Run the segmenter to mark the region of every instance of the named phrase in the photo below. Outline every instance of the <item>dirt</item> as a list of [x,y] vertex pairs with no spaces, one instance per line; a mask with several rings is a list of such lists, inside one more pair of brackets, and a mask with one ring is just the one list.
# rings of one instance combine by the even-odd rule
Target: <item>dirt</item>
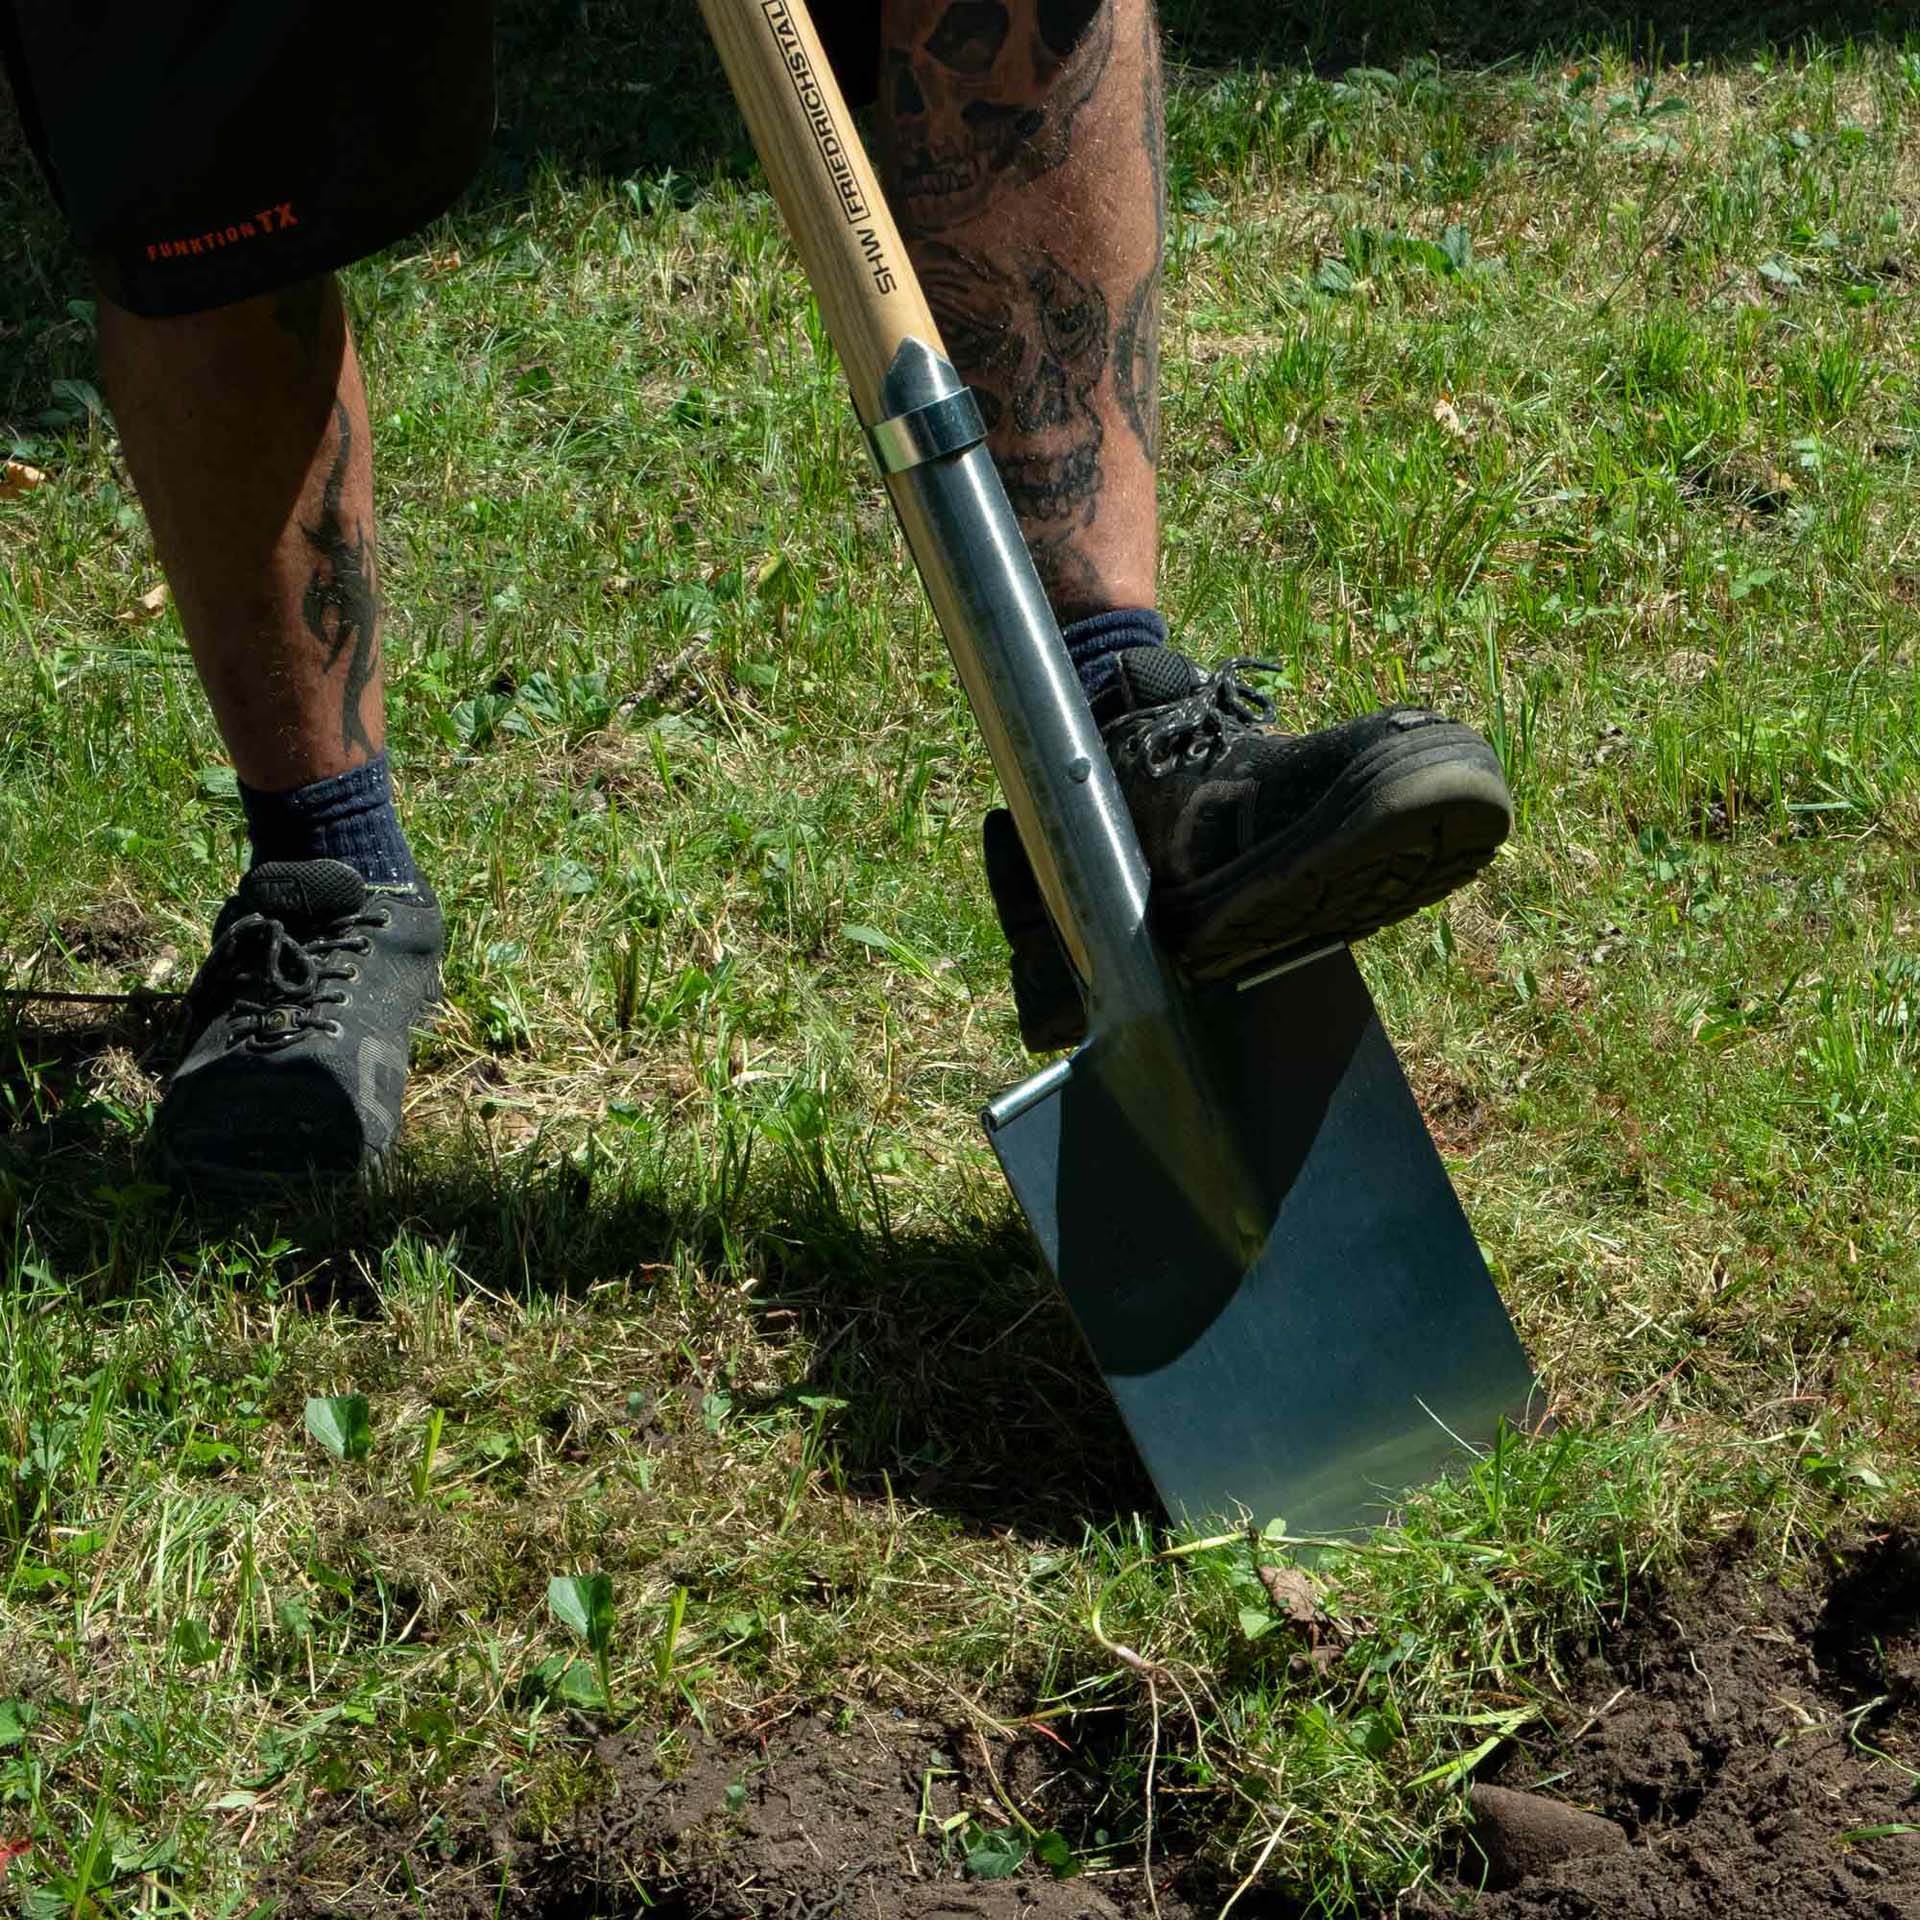
[[[1134,1897],[1138,1874],[1056,1878],[1030,1860],[1007,1878],[969,1877],[965,1825],[946,1837],[941,1828],[964,1808],[985,1809],[984,1825],[1010,1828],[993,1784],[1026,1805],[1091,1807],[1098,1785],[1038,1738],[1002,1739],[876,1710],[843,1730],[803,1713],[729,1741],[702,1740],[686,1758],[664,1764],[652,1739],[606,1737],[593,1746],[576,1808],[557,1823],[510,1806],[497,1783],[474,1781],[430,1818],[400,1807],[372,1814],[345,1800],[309,1823],[265,1889],[285,1920],[372,1920],[427,1915],[437,1920],[558,1920],[558,1916],[653,1916],[655,1920],[1075,1920],[1129,1920],[1147,1910]],[[1185,1920],[1189,1909],[1161,1900],[1164,1920]]]
[[[1621,1824],[1629,1847],[1560,1862],[1511,1889],[1465,1903],[1474,1920],[1812,1920],[1812,1916],[1920,1920],[1920,1832],[1866,1837],[1862,1829],[1920,1825],[1920,1538],[1897,1534],[1853,1553],[1825,1591],[1785,1592],[1728,1566],[1662,1598],[1619,1634],[1581,1677],[1573,1707],[1557,1715],[1563,1735],[1526,1739],[1492,1777],[1504,1787],[1538,1791]],[[1477,1881],[1480,1862],[1470,1850],[1459,1866]]]
[[[514,1789],[480,1778],[416,1804],[321,1800],[264,1892],[286,1919],[556,1920],[559,1915],[701,1920],[1144,1920],[1151,1910],[1137,1862],[1058,1880],[1030,1858],[1005,1880],[968,1876],[966,1823],[941,1831],[966,1809],[987,1826],[1007,1828],[1006,1799],[1083,1850],[1100,1827],[1133,1830],[1083,1759],[1034,1732],[989,1738],[944,1719],[871,1708],[842,1726],[799,1712],[662,1755],[651,1736],[611,1736],[579,1751],[572,1776]],[[1520,1884],[1485,1893],[1486,1864],[1468,1841],[1440,1895],[1386,1909],[1409,1920],[1815,1920],[1920,1920],[1920,1834],[1862,1830],[1920,1825],[1920,1537],[1895,1534],[1849,1554],[1825,1587],[1783,1591],[1729,1560],[1651,1599],[1578,1671],[1548,1730],[1529,1732],[1483,1773],[1483,1781],[1619,1823],[1607,1850],[1560,1859],[1561,1848],[1508,1850]],[[1186,1861],[1156,1859],[1160,1920],[1216,1915],[1228,1891]],[[1276,1890],[1254,1888],[1234,1908],[1236,1920],[1298,1920],[1302,1908]]]
[[55,929],[59,942],[72,961],[119,969],[130,967],[142,960],[154,945],[153,930],[145,913],[131,900],[115,899],[102,902],[80,915],[61,921]]

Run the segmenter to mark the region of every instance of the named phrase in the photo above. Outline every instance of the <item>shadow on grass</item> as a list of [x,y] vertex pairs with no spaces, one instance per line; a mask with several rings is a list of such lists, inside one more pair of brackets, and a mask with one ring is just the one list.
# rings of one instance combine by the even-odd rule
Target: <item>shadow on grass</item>
[[133,1174],[135,1157],[127,1145],[127,1112],[110,1095],[111,1065],[117,1061],[139,1073],[155,1070],[172,1056],[181,1010],[172,996],[138,993],[98,998],[0,996],[0,1172],[56,1183],[76,1178],[92,1185],[121,1184]]
[[[847,1403],[834,1420],[835,1443],[851,1493],[927,1505],[986,1531],[1008,1528],[1077,1542],[1087,1522],[1154,1508],[1154,1497],[1104,1386],[1020,1218],[997,1187],[949,1196],[943,1225],[893,1226],[875,1195],[794,1167],[744,1170],[692,1205],[684,1179],[668,1184],[641,1170],[604,1174],[564,1155],[503,1182],[480,1163],[412,1171],[344,1248],[384,1245],[398,1226],[458,1250],[462,1270],[493,1291],[583,1294],[599,1280],[654,1268],[696,1272],[716,1319],[739,1325],[738,1276],[753,1276],[752,1317],[765,1336],[810,1354],[806,1376],[779,1399],[824,1394]],[[756,1411],[736,1392],[736,1414]]]
[[[461,1289],[524,1302],[570,1300],[589,1313],[606,1282],[634,1281],[654,1299],[619,1311],[660,1317],[662,1356],[698,1354],[702,1373],[731,1390],[739,1417],[816,1394],[841,1400],[833,1438],[850,1494],[928,1506],[985,1532],[1009,1529],[1077,1543],[1086,1524],[1154,1507],[1154,1496],[1099,1376],[1018,1215],[998,1189],[951,1174],[940,1226],[890,1224],[870,1182],[862,1192],[801,1166],[766,1166],[775,1152],[760,1143],[709,1187],[680,1168],[545,1151],[495,1163],[477,1138],[447,1138],[412,1151],[382,1191],[349,1204],[294,1204],[235,1213],[178,1201],[146,1179],[137,1137],[123,1119],[84,1097],[84,1043],[75,1035],[65,1131],[45,1127],[8,1136],[5,1164],[13,1212],[29,1218],[36,1257],[92,1302],[139,1295],[164,1274],[200,1275],[199,1285],[275,1286],[283,1303],[309,1313],[378,1318],[384,1278],[428,1249],[456,1268]],[[808,1354],[804,1377],[764,1404],[731,1386],[725,1365],[745,1337]],[[126,1044],[121,1028],[101,1029],[99,1047]]]

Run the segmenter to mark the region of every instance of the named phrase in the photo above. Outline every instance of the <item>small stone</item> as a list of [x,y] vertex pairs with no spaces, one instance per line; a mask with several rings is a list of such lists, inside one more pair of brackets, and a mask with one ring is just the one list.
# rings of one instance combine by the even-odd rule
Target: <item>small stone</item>
[[1510,1888],[1568,1859],[1605,1852],[1624,1851],[1629,1843],[1624,1829],[1614,1821],[1539,1795],[1478,1784],[1470,1790],[1469,1801],[1473,1819],[1472,1838],[1487,1861],[1487,1885],[1494,1890]]

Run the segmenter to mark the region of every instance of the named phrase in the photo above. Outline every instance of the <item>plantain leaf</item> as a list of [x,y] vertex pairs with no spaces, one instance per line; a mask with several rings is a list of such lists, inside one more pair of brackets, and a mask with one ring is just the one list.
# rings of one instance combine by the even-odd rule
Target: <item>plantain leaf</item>
[[604,1657],[609,1649],[614,1623],[613,1585],[609,1576],[602,1574],[555,1577],[549,1581],[548,1604],[553,1617],[580,1637],[598,1657]]
[[304,1424],[307,1432],[337,1459],[360,1460],[370,1451],[373,1439],[368,1399],[362,1395],[353,1394],[333,1397],[309,1397],[305,1404]]

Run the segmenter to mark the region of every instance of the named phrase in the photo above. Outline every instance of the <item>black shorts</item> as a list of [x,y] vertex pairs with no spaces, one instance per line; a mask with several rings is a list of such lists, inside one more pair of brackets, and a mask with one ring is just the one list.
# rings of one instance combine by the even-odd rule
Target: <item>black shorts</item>
[[[275,290],[390,245],[446,208],[469,183],[485,152],[493,123],[492,0],[0,0],[0,46],[27,137],[107,296],[137,314],[191,313]],[[816,19],[851,95],[870,98],[877,47],[877,0],[842,0],[816,8]]]

